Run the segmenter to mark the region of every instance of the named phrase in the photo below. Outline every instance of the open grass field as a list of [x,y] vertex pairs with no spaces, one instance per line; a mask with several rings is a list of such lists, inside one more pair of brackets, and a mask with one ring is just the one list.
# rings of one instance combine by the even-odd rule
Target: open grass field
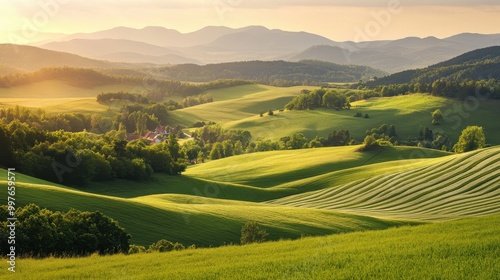
[[[337,147],[281,152],[270,152],[232,157],[192,167],[182,176],[156,176],[148,182],[136,182],[121,180],[91,184],[77,189],[46,182],[19,173],[16,198],[20,205],[32,203],[54,210],[67,210],[71,208],[89,211],[98,210],[115,219],[133,236],[132,243],[147,245],[164,237],[188,245],[193,243],[203,246],[238,243],[240,228],[246,221],[257,220],[270,234],[271,239],[292,238],[371,229],[382,229],[408,223],[419,223],[423,221],[439,221],[498,213],[500,209],[495,201],[499,198],[497,183],[500,171],[498,167],[498,147],[458,156],[419,148],[389,147],[369,153],[357,153],[352,151],[357,147]],[[408,191],[415,202],[420,196],[430,201],[443,199],[442,193],[452,189],[445,197],[449,199],[433,212],[421,211],[410,202],[406,204],[400,201],[387,200],[388,207],[400,202],[400,210],[386,213],[357,208],[349,209],[340,207],[334,210],[321,206],[328,201],[310,202],[310,196],[316,197],[316,191],[329,193],[333,190],[346,188],[345,184],[355,181],[361,182],[375,176],[396,177],[406,173],[407,180],[378,191],[389,193],[394,187],[400,192]],[[468,180],[452,180],[435,166],[456,168],[458,164],[475,166],[471,171],[482,175],[481,166],[488,166],[488,176],[473,176]],[[442,182],[438,187],[407,187],[411,177],[430,169],[428,175],[433,181]],[[252,162],[261,163],[266,162],[273,163],[261,170],[253,170],[254,165],[249,164],[250,155],[255,157]],[[282,163],[292,159],[303,165],[289,164],[290,173],[284,172]],[[417,153],[427,155],[427,159],[411,159]],[[222,166],[230,166],[235,169],[230,173]],[[451,180],[453,186],[446,185],[446,180]],[[384,209],[383,201],[378,207]],[[6,186],[4,179],[0,185]],[[470,204],[478,204],[475,209]],[[5,169],[1,176],[5,178]],[[276,182],[272,186],[268,182]]]
[[[347,214],[341,214],[326,210],[306,209],[285,206],[269,205],[231,200],[225,200],[184,195],[165,194],[149,195],[130,198],[124,198],[94,194],[79,190],[53,184],[18,174],[16,179],[17,183],[16,199],[18,206],[33,203],[54,210],[66,211],[73,208],[85,211],[99,211],[119,221],[120,225],[132,235],[132,243],[147,245],[165,237],[188,245],[194,243],[200,246],[217,246],[227,243],[239,243],[240,229],[246,221],[257,220],[268,230],[271,239],[288,238],[297,238],[303,235],[324,235],[334,233],[373,229],[382,229],[398,225],[405,224],[401,221],[387,221],[369,217]],[[148,187],[147,183],[129,182],[130,185],[137,184],[144,188]],[[122,188],[128,188],[127,184],[122,184]],[[6,182],[2,181],[0,185],[5,186]],[[3,176],[6,172],[2,170]]]
[[95,98],[46,98],[40,99],[18,98],[0,98],[0,108],[5,108],[14,107],[17,105],[31,109],[42,109],[48,113],[97,113],[104,114],[111,107],[97,103]]
[[298,95],[303,88],[313,89],[316,87],[307,87],[301,86],[297,87],[281,88],[269,86],[252,84],[208,91],[214,97],[214,102],[191,107],[171,112],[171,124],[180,124],[186,127],[190,127],[195,123],[199,121],[223,123],[240,120],[255,116],[259,117],[259,113],[263,111],[267,112],[269,109],[276,110],[283,108],[293,97]]
[[0,109],[18,106],[34,109],[40,108],[49,113],[99,113],[111,116],[113,112],[106,112],[110,107],[96,102],[96,96],[103,92],[134,91],[134,86],[120,84],[101,86],[90,88],[85,88],[69,85],[65,82],[54,80],[45,81],[11,88],[0,88]]
[[[185,176],[200,178],[217,181],[228,182],[249,186],[263,188],[280,189],[289,184],[299,180],[305,180],[313,178],[316,182],[316,176],[337,172],[351,171],[349,176],[334,176],[341,180],[346,178],[349,182],[370,176],[377,172],[387,172],[396,171],[406,168],[411,168],[422,158],[436,158],[450,155],[450,153],[434,150],[411,147],[386,147],[379,150],[362,153],[356,151],[360,146],[347,146],[343,147],[335,147],[267,152],[249,154],[208,162],[204,164],[192,166],[185,172]],[[399,160],[397,166],[393,161]],[[321,185],[319,189],[325,187]]]
[[0,98],[14,98],[37,99],[41,99],[48,98],[52,99],[59,98],[88,98],[92,97],[94,98],[99,94],[103,92],[112,92],[123,91],[134,92],[134,85],[117,84],[93,87],[87,88],[70,85],[65,82],[57,80],[45,80],[47,81],[38,82],[26,85],[9,88],[0,88]]
[[[412,94],[403,96],[375,98],[352,103],[351,110],[345,110],[337,111],[329,109],[320,109],[312,110],[275,112],[274,116],[265,116],[254,115],[241,119],[230,121],[223,126],[228,129],[238,129],[249,130],[256,139],[267,139],[278,140],[282,137],[301,132],[309,138],[313,138],[318,135],[325,137],[334,130],[348,129],[353,137],[359,141],[363,140],[366,130],[385,124],[395,124],[397,136],[404,140],[418,136],[418,131],[420,126],[443,132],[450,136],[453,141],[457,141],[462,130],[469,125],[476,125],[483,126],[488,143],[495,145],[500,144],[500,130],[496,122],[490,121],[498,118],[498,109],[500,105],[500,100],[479,101],[475,104],[464,103],[460,101],[422,94]],[[433,126],[431,115],[435,109],[440,109],[446,117],[439,126]],[[357,112],[370,115],[368,119],[352,117]]]
[[[408,227],[393,228],[387,230],[351,233],[322,237],[306,238],[294,241],[284,241],[242,246],[230,246],[218,248],[189,250],[177,252],[142,254],[136,255],[94,256],[83,258],[61,259],[51,258],[42,260],[28,259],[19,259],[16,276],[26,279],[218,279],[466,279],[497,279],[500,274],[500,228],[498,227],[500,215],[486,217]],[[3,273],[0,278],[11,279],[11,275]]]

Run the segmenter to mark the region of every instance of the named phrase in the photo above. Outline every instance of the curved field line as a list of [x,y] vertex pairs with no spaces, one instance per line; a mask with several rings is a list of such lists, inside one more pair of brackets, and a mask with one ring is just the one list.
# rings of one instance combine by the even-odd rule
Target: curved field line
[[383,175],[317,191],[291,196],[267,202],[269,203],[300,207],[324,209],[388,218],[421,220],[422,221],[434,221],[455,219],[500,213],[500,148],[496,147],[468,153],[437,164],[417,168],[412,170]]

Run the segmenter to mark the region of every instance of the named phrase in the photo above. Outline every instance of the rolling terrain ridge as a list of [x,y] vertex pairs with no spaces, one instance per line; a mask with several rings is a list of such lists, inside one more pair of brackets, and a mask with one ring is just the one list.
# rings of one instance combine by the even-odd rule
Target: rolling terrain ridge
[[439,163],[415,169],[360,180],[347,184],[312,192],[295,195],[271,201],[271,203],[291,206],[333,210],[349,213],[396,219],[407,219],[423,221],[439,221],[456,219],[500,213],[500,148],[496,147],[470,153]]

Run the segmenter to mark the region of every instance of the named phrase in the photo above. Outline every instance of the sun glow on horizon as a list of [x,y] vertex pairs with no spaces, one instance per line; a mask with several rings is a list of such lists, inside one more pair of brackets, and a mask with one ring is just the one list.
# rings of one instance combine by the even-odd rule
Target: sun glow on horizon
[[[0,4],[1,17],[0,22],[1,41],[6,41],[6,33],[16,30],[21,30],[27,33],[89,33],[113,28],[119,26],[142,28],[146,26],[160,26],[177,30],[183,33],[193,32],[207,26],[225,26],[234,28],[252,25],[261,25],[271,29],[279,29],[289,31],[303,31],[318,34],[335,41],[356,41],[396,39],[412,36],[422,37],[433,36],[442,38],[465,32],[489,34],[500,33],[500,4],[493,5],[491,1],[481,1],[474,5],[451,5],[446,1],[437,1],[432,5],[412,5],[403,0],[377,1],[368,7],[366,1],[334,1],[337,4],[327,4],[333,1],[317,1],[307,6],[304,1],[271,1],[267,4],[261,2],[214,0],[185,2],[181,1],[149,1],[148,3],[132,0],[118,2],[114,0],[102,1],[70,1],[54,0],[37,3],[30,1],[4,2]],[[27,38],[34,42],[38,38]]]

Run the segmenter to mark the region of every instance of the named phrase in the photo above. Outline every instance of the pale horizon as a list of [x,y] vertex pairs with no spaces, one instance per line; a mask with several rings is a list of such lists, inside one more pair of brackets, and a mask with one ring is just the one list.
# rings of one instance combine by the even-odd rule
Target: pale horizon
[[407,0],[367,1],[363,0],[353,1],[304,1],[300,0],[288,1],[201,0],[187,2],[178,0],[167,2],[155,0],[145,2],[134,0],[123,1],[111,0],[103,1],[91,0],[87,1],[49,0],[39,2],[50,4],[44,5],[36,1],[22,0],[15,3],[0,3],[0,42],[9,42],[9,33],[16,30],[36,30],[31,33],[60,33],[64,34],[89,33],[110,29],[116,27],[129,27],[139,29],[149,26],[159,26],[185,33],[189,33],[208,26],[222,26],[237,28],[253,25],[263,26],[270,29],[278,29],[286,31],[301,31],[317,34],[337,42],[348,41],[362,41],[391,40],[412,37],[424,38],[429,36],[444,38],[463,33],[496,34],[500,33],[500,4],[492,0],[475,1],[472,5],[466,1],[421,1],[417,4]]

